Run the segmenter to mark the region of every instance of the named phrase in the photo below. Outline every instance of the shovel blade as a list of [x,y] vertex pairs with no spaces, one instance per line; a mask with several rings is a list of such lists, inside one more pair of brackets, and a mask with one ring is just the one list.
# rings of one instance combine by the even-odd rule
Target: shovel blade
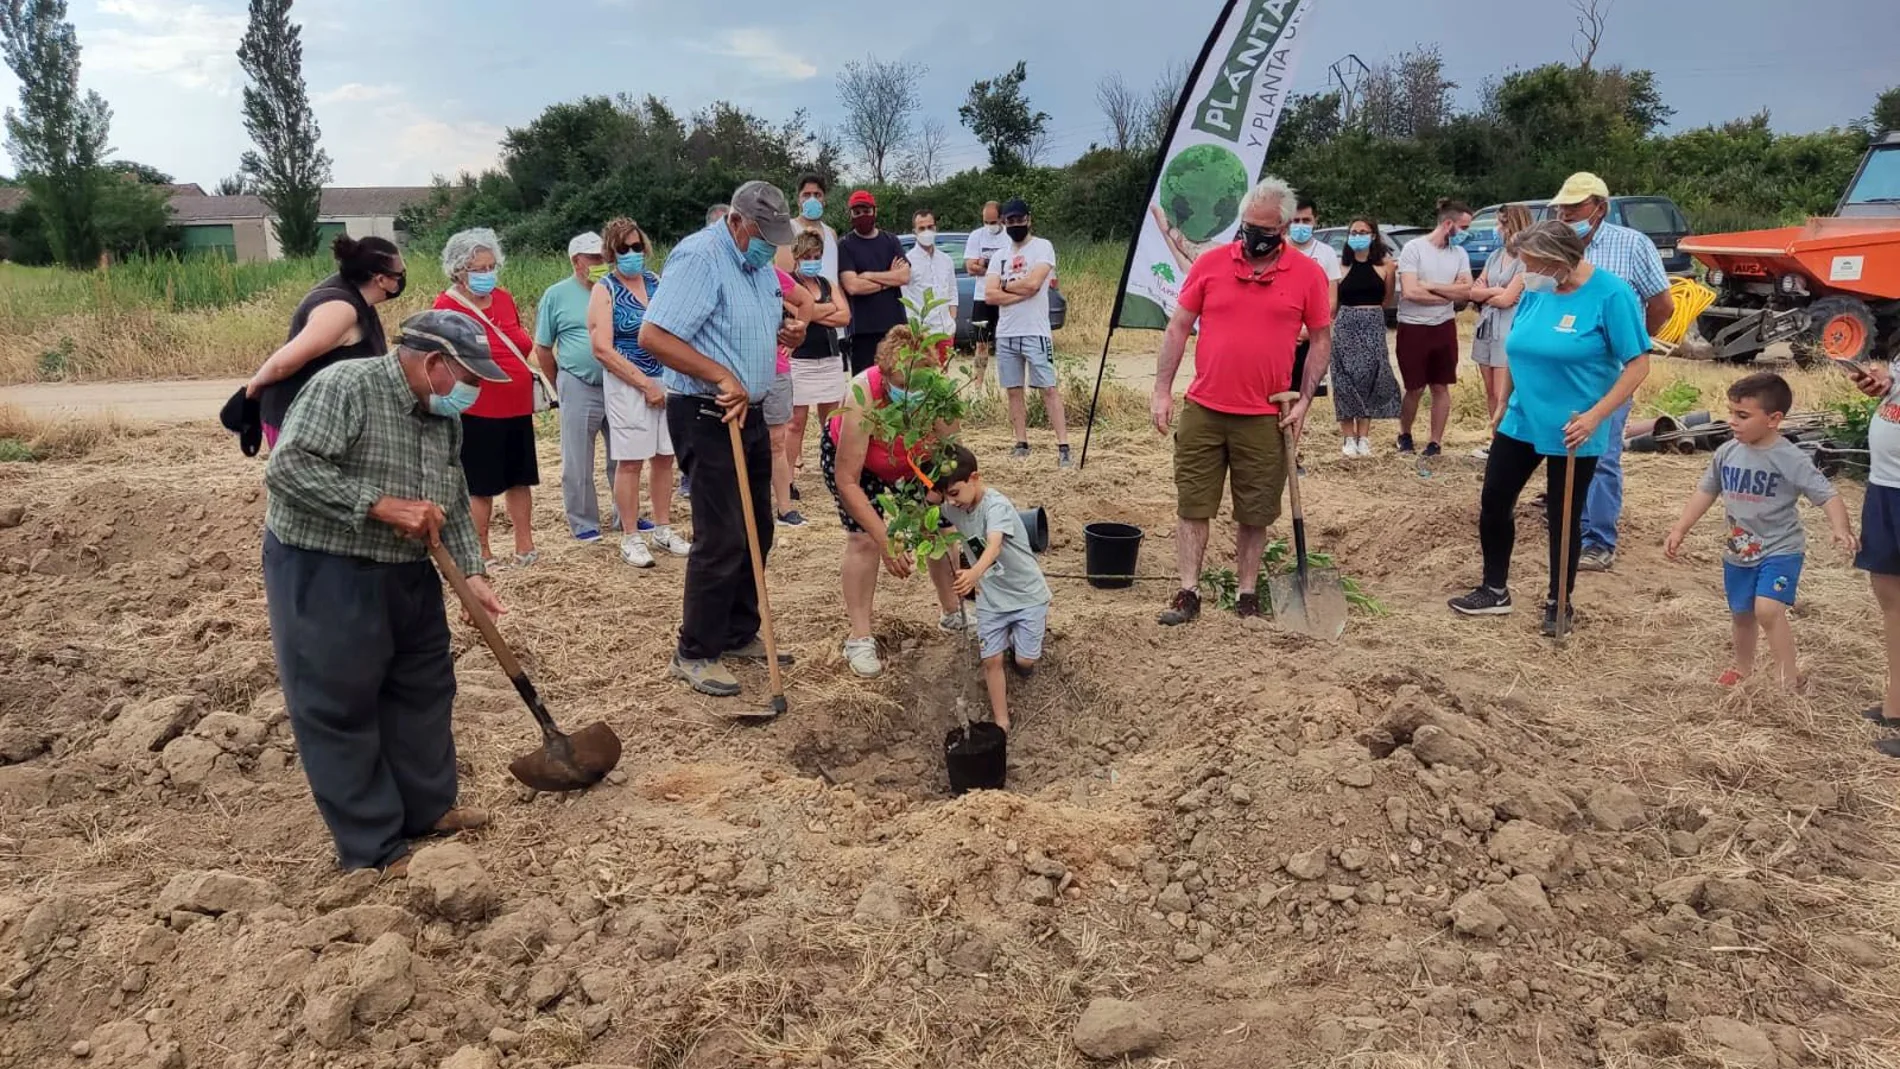
[[519,757],[509,765],[510,772],[517,780],[537,791],[560,792],[584,789],[598,782],[617,766],[622,750],[621,741],[607,724],[599,722],[570,735],[557,735],[549,738],[541,748]]
[[1347,618],[1348,606],[1338,573],[1331,569],[1310,569],[1303,584],[1297,573],[1270,577],[1268,582],[1270,599],[1276,621],[1285,629],[1327,641],[1337,640],[1343,632]]

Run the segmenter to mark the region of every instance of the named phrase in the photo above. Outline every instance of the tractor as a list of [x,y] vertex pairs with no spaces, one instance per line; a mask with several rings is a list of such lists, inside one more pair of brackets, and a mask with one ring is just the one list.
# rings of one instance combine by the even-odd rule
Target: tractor
[[1749,363],[1772,343],[1788,341],[1798,366],[1809,367],[1821,357],[1843,360],[1900,359],[1900,131],[1889,131],[1871,144],[1831,217],[1810,218],[1804,225],[1765,230],[1693,236],[1679,245],[1706,267],[1705,281],[1719,296],[1695,324],[1715,359]]

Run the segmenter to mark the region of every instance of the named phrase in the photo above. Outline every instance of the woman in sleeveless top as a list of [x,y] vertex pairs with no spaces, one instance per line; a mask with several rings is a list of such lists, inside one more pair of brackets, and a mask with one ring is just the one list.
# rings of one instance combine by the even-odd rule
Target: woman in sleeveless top
[[797,236],[790,248],[794,276],[813,302],[813,315],[804,340],[792,353],[793,417],[787,433],[786,454],[796,470],[802,463],[805,430],[813,406],[822,424],[844,399],[847,380],[841,342],[841,330],[851,322],[849,308],[824,273],[824,242],[818,234],[808,231]]
[[1333,326],[1333,352],[1330,370],[1335,413],[1340,425],[1344,457],[1371,456],[1370,424],[1373,419],[1395,419],[1400,415],[1401,393],[1390,362],[1384,308],[1392,293],[1396,274],[1396,260],[1373,219],[1360,216],[1349,227],[1343,273],[1338,288],[1338,307]]
[[402,294],[406,284],[406,267],[395,244],[377,236],[359,240],[341,234],[331,246],[338,271],[321,282],[307,294],[293,314],[286,342],[264,362],[246,385],[246,395],[260,402],[264,438],[273,447],[291,406],[302,386],[320,370],[342,360],[385,355],[388,346],[376,307]]
[[639,497],[643,469],[651,467],[652,546],[681,557],[690,554],[691,544],[673,529],[671,516],[675,452],[666,417],[667,393],[660,362],[638,344],[639,331],[660,279],[645,267],[651,243],[636,222],[623,217],[609,221],[603,229],[604,250],[612,267],[590,297],[588,324],[594,355],[604,368],[603,392],[608,428],[608,454],[617,467],[613,490],[622,530],[621,559],[640,569],[655,567],[654,557],[639,530]]
[[[1472,358],[1479,368],[1483,383],[1489,416],[1494,427],[1502,417],[1509,375],[1505,347],[1523,287],[1522,279],[1523,265],[1516,252],[1516,237],[1533,224],[1533,218],[1524,204],[1508,204],[1498,212],[1498,225],[1503,244],[1490,255],[1471,293],[1471,299],[1480,306],[1480,319],[1472,349]],[[1474,450],[1474,456],[1488,459],[1489,445]]]
[[526,359],[533,346],[512,295],[498,284],[498,273],[506,262],[497,235],[489,228],[475,228],[452,235],[443,248],[441,265],[452,286],[437,297],[433,308],[466,314],[483,326],[492,359],[510,376],[507,383],[488,383],[461,417],[464,432],[461,458],[483,558],[493,560],[489,536],[495,497],[502,496],[513,531],[515,564],[527,567],[538,560],[532,529],[532,489],[539,481],[534,424],[534,381]]
[[[902,390],[908,381],[910,366],[921,357],[909,355],[919,344],[907,325],[892,328],[877,347],[874,364],[853,379],[841,409],[831,417],[821,441],[821,462],[827,487],[837,500],[840,518],[848,535],[842,570],[843,591],[850,628],[843,652],[853,672],[866,679],[881,674],[882,666],[872,634],[873,601],[880,564],[893,575],[903,579],[913,571],[910,558],[888,552],[888,532],[877,497],[915,476],[911,464],[928,456],[929,443],[884,442],[872,439],[869,428],[857,415],[864,410],[889,405],[892,389]],[[950,631],[962,624],[950,561],[944,558],[932,562],[929,571],[943,612],[939,625]],[[955,428],[939,426],[938,434],[951,433]]]

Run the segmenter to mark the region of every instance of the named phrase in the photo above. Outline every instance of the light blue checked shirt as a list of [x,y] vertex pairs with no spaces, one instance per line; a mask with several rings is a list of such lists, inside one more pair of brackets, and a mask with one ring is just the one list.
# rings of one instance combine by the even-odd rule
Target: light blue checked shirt
[[1606,222],[1596,226],[1588,246],[1587,257],[1593,265],[1622,279],[1629,284],[1643,302],[1669,289],[1669,281],[1657,247],[1647,236],[1637,230]]
[[[780,282],[770,264],[762,269],[750,268],[723,220],[682,240],[666,257],[663,285],[655,291],[644,320],[670,332],[710,359],[732,371],[754,404],[763,402],[775,379],[777,339],[782,311]],[[716,394],[715,386],[668,367],[663,377],[669,392],[706,396]]]

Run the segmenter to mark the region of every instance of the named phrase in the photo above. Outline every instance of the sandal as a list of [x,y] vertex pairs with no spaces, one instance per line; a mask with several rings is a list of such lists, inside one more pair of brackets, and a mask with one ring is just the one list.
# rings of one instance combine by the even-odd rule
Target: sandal
[[531,566],[536,563],[540,559],[538,550],[531,550],[526,553],[519,553],[515,554],[513,559],[516,566],[525,567]]

